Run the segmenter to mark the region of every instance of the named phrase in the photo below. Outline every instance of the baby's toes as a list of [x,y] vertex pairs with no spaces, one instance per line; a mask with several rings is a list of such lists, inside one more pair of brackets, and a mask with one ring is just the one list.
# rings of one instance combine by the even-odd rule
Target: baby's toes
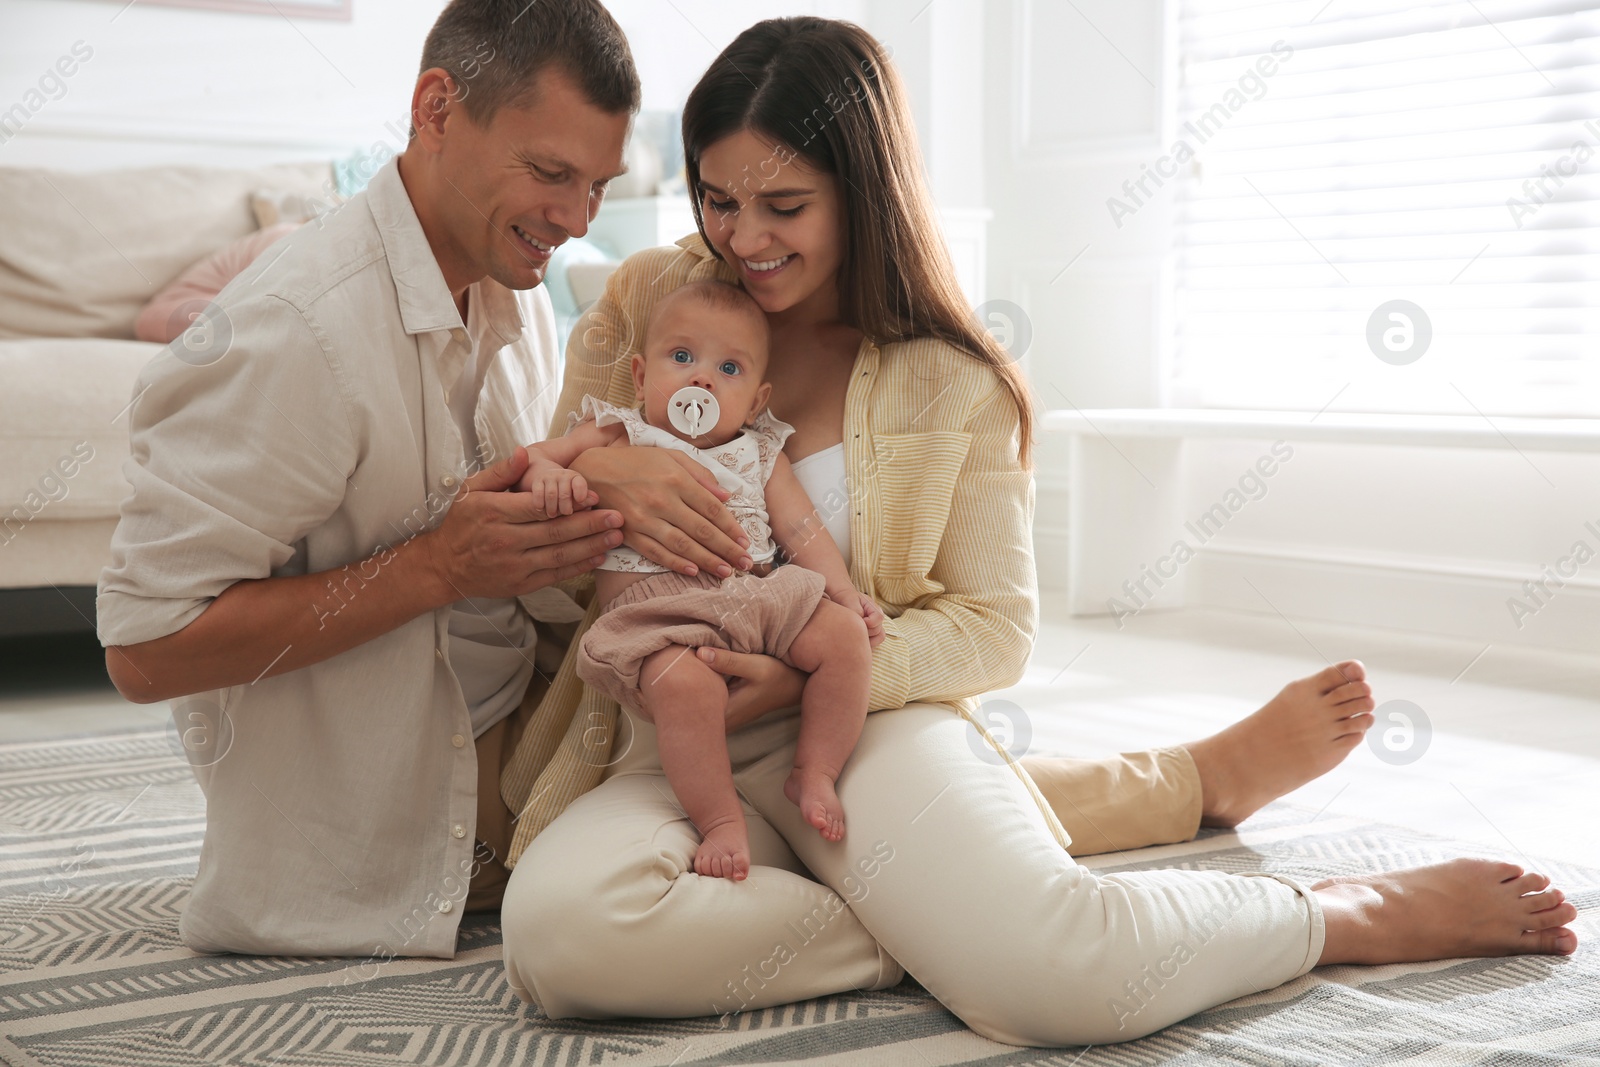
[[703,843],[696,853],[694,863],[696,872],[706,877],[726,877],[729,867],[725,850],[713,846],[709,843]]

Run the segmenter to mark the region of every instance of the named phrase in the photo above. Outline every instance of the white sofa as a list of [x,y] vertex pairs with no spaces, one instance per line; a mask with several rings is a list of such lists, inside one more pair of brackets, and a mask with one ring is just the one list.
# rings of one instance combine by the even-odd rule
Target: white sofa
[[192,263],[257,227],[248,199],[258,191],[295,193],[328,202],[334,189],[331,164],[285,164],[250,170],[174,167],[88,173],[0,167],[0,636],[92,627],[93,595],[128,484],[121,471],[128,454],[128,413],[136,375],[162,347],[133,340],[133,324],[142,305]]

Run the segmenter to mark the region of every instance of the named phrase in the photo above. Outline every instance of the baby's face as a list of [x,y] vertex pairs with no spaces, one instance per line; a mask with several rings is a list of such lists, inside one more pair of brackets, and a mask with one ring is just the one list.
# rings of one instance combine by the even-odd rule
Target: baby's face
[[[646,422],[669,431],[702,449],[731,441],[765,406],[771,387],[763,381],[767,358],[766,337],[749,316],[733,311],[715,308],[695,298],[675,300],[656,317],[642,353],[633,358],[636,391],[643,397]],[[718,401],[719,418],[715,427],[692,439],[672,426],[667,414],[670,399],[678,390],[694,385],[709,391]]]

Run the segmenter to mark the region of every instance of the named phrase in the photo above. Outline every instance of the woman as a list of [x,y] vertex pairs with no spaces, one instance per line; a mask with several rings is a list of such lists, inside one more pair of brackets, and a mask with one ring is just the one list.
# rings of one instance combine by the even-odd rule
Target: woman
[[[1025,381],[967,311],[929,207],[903,91],[877,42],[848,23],[801,17],[760,23],[731,43],[693,91],[684,114],[685,145],[700,234],[624,263],[591,320],[573,336],[557,428],[585,392],[631,404],[630,333],[664,292],[701,277],[742,283],[770,316],[772,412],[796,428],[785,449],[850,562],[852,579],[891,616],[873,662],[873,712],[837,787],[852,820],[846,840],[831,845],[812,832],[782,793],[796,734],[793,680],[747,661],[705,654],[720,671],[769,678],[734,690],[728,746],[749,823],[753,866],[741,884],[690,873],[698,838],[664,782],[650,724],[632,721],[631,742],[608,754],[596,787],[554,808],[531,791],[501,912],[511,988],[553,1017],[716,1015],[898,981],[906,969],[975,1031],[1003,1043],[1047,1046],[1129,1040],[1225,1000],[1284,982],[1319,964],[1573,950],[1572,909],[1546,880],[1508,864],[1477,860],[1304,886],[1284,877],[1175,870],[1099,876],[1073,862],[1064,823],[1099,847],[1129,847],[1192,832],[1201,812],[1227,823],[1339,761],[1370,723],[1370,689],[1353,661],[1297,683],[1231,732],[1187,748],[1098,763],[980,758],[969,744],[976,695],[1015,682],[1031,650],[1038,610],[1031,551],[1030,402]],[[622,507],[662,470],[628,448],[591,451],[578,464],[607,507]],[[690,572],[689,550],[658,526],[632,531],[651,557]],[[1287,766],[1266,774],[1251,767],[1266,752]],[[1045,778],[1062,819],[1034,785]]]

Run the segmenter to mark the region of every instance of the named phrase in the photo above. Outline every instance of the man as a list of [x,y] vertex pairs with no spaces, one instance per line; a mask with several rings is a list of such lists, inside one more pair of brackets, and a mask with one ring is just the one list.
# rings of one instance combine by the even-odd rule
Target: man
[[549,586],[593,568],[639,514],[701,566],[739,557],[733,520],[682,466],[668,480],[675,504],[588,510],[546,522],[531,494],[510,492],[527,464],[521,445],[544,437],[559,389],[558,350],[549,298],[539,287],[555,246],[585,232],[621,162],[640,87],[625,37],[597,0],[454,0],[429,33],[412,102],[413,140],[360,194],[320,224],[303,227],[227,287],[214,304],[214,347],[168,348],[142,372],[131,419],[131,485],[98,595],[99,633],[117,689],[138,703],[189,697],[173,708],[208,802],[208,826],[193,891],[179,927],[186,945],[208,952],[452,957],[463,910],[497,906],[507,872],[499,861],[511,816],[499,796],[498,769],[540,694],[534,615],[560,623],[583,613]]

